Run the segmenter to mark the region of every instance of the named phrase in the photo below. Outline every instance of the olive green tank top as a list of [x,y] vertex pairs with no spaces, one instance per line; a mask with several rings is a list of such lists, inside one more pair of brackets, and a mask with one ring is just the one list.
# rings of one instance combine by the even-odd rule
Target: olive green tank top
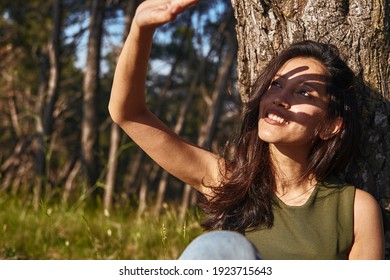
[[304,205],[300,206],[288,206],[278,199],[273,208],[274,218],[274,224],[272,228],[268,229],[257,229],[244,233],[247,237],[258,249],[262,258],[265,259],[297,260],[319,259],[323,260],[346,259],[351,248],[354,236],[353,223],[353,214],[355,190],[353,186],[343,184],[333,178],[322,183],[318,183],[311,195]]

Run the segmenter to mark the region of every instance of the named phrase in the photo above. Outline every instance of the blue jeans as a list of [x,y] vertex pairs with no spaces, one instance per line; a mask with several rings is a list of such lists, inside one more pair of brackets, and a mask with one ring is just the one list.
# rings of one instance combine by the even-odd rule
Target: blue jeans
[[260,254],[252,243],[241,234],[231,231],[213,231],[201,235],[192,241],[184,251],[179,258],[179,260],[257,260],[261,259]]

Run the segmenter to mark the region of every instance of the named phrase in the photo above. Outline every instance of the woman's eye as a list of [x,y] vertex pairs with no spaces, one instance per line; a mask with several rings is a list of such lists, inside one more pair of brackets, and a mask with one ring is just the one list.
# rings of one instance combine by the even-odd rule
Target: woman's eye
[[276,87],[281,88],[281,84],[276,81],[272,81],[271,84],[272,87]]
[[310,93],[306,90],[298,90],[297,92],[298,94],[303,96],[306,97],[310,97]]

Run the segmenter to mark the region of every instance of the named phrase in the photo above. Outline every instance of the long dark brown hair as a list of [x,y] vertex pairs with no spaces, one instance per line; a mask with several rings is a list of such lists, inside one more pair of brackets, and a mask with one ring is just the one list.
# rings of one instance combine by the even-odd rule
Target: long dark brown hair
[[330,122],[336,118],[341,117],[343,121],[341,131],[330,139],[324,140],[319,137],[314,144],[310,153],[308,168],[301,178],[306,178],[310,175],[314,175],[319,182],[332,173],[341,171],[350,160],[356,148],[359,137],[359,133],[356,98],[355,76],[353,72],[340,57],[339,52],[335,46],[311,41],[305,41],[291,45],[271,61],[260,74],[251,91],[248,102],[244,103],[242,124],[238,137],[228,143],[226,148],[224,166],[220,166],[223,179],[221,185],[211,187],[215,196],[211,198],[200,197],[200,206],[207,215],[207,219],[202,224],[207,229],[224,229],[241,231],[259,226],[271,227],[273,223],[272,204],[274,199],[275,181],[275,174],[269,154],[269,145],[258,137],[258,116],[260,103],[272,80],[279,70],[288,60],[298,57],[306,57],[315,59],[321,63],[325,71],[327,91],[329,98],[327,117]]

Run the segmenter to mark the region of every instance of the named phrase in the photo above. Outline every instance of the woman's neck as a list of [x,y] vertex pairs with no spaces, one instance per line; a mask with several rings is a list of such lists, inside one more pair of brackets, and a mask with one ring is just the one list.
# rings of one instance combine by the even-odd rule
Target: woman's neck
[[300,149],[287,149],[284,147],[277,146],[273,144],[270,144],[270,157],[274,167],[276,187],[275,194],[284,202],[289,205],[301,205],[305,203],[310,196],[317,182],[314,175],[307,174],[308,158],[308,152],[305,152]]

